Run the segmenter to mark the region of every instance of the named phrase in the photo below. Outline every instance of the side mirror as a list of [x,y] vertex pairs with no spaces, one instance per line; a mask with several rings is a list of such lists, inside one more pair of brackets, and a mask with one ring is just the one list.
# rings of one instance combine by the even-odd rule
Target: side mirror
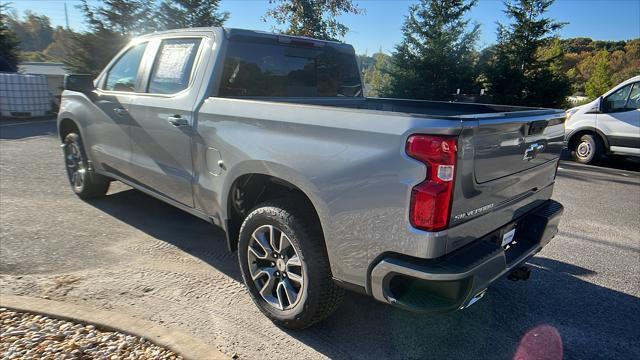
[[65,75],[64,84],[64,89],[67,90],[79,92],[87,94],[94,90],[93,79],[93,75],[83,74],[71,74]]
[[603,113],[604,111],[605,106],[605,102],[601,96],[592,104],[590,108],[586,113],[593,114],[599,113]]
[[601,95],[598,99],[597,105],[597,109],[598,113],[604,113],[606,109],[605,108],[606,103],[602,96]]

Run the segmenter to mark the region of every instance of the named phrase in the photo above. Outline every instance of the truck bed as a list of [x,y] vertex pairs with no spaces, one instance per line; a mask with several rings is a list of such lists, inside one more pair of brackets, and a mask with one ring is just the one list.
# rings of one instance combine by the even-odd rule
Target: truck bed
[[[345,98],[289,98],[252,98],[256,100],[280,102],[337,107],[355,109],[382,111],[415,115],[421,115],[429,117],[449,117],[454,118],[465,117],[488,114],[502,114],[515,112],[532,111],[544,113],[552,113],[556,110],[538,108],[472,103],[419,100],[384,98],[366,97],[359,98],[355,97]],[[244,96],[243,99],[251,99]]]

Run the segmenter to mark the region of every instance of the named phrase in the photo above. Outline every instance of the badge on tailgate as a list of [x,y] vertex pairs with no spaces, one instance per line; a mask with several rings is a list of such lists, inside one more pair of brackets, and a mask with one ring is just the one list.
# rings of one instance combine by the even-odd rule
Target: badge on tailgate
[[534,143],[529,146],[525,151],[523,159],[529,161],[534,159],[537,155],[543,151],[545,146],[542,144]]
[[486,205],[479,208],[468,211],[454,216],[454,220],[457,221],[483,213],[484,213],[494,208],[494,203],[493,203]]
[[501,242],[501,246],[504,247],[513,241],[513,240],[515,236],[516,228],[513,228],[513,229],[509,231],[504,234]]

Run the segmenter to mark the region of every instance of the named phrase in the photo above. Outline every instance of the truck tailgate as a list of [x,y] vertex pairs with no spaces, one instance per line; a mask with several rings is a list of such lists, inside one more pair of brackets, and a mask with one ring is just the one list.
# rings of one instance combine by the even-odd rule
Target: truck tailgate
[[489,114],[464,118],[463,129],[458,142],[458,160],[457,171],[450,223],[451,227],[481,216],[489,216],[501,208],[509,206],[525,206],[534,199],[533,194],[554,182],[557,162],[563,147],[564,131],[564,112],[557,110],[534,110],[495,114]]
[[563,118],[554,118],[550,119],[546,116],[535,116],[533,117],[492,119],[480,120],[473,138],[475,155],[474,160],[474,170],[475,178],[478,183],[483,183],[514,174],[540,165],[558,158],[561,143],[554,143],[556,134],[563,133]]

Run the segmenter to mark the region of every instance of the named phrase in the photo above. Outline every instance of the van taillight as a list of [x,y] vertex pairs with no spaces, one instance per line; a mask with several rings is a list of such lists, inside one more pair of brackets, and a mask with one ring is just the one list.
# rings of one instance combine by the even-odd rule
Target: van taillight
[[437,231],[447,228],[449,222],[453,193],[457,148],[457,138],[449,136],[413,135],[408,138],[405,152],[410,156],[424,163],[427,168],[426,180],[413,188],[410,207],[410,219],[412,226],[429,231]]

